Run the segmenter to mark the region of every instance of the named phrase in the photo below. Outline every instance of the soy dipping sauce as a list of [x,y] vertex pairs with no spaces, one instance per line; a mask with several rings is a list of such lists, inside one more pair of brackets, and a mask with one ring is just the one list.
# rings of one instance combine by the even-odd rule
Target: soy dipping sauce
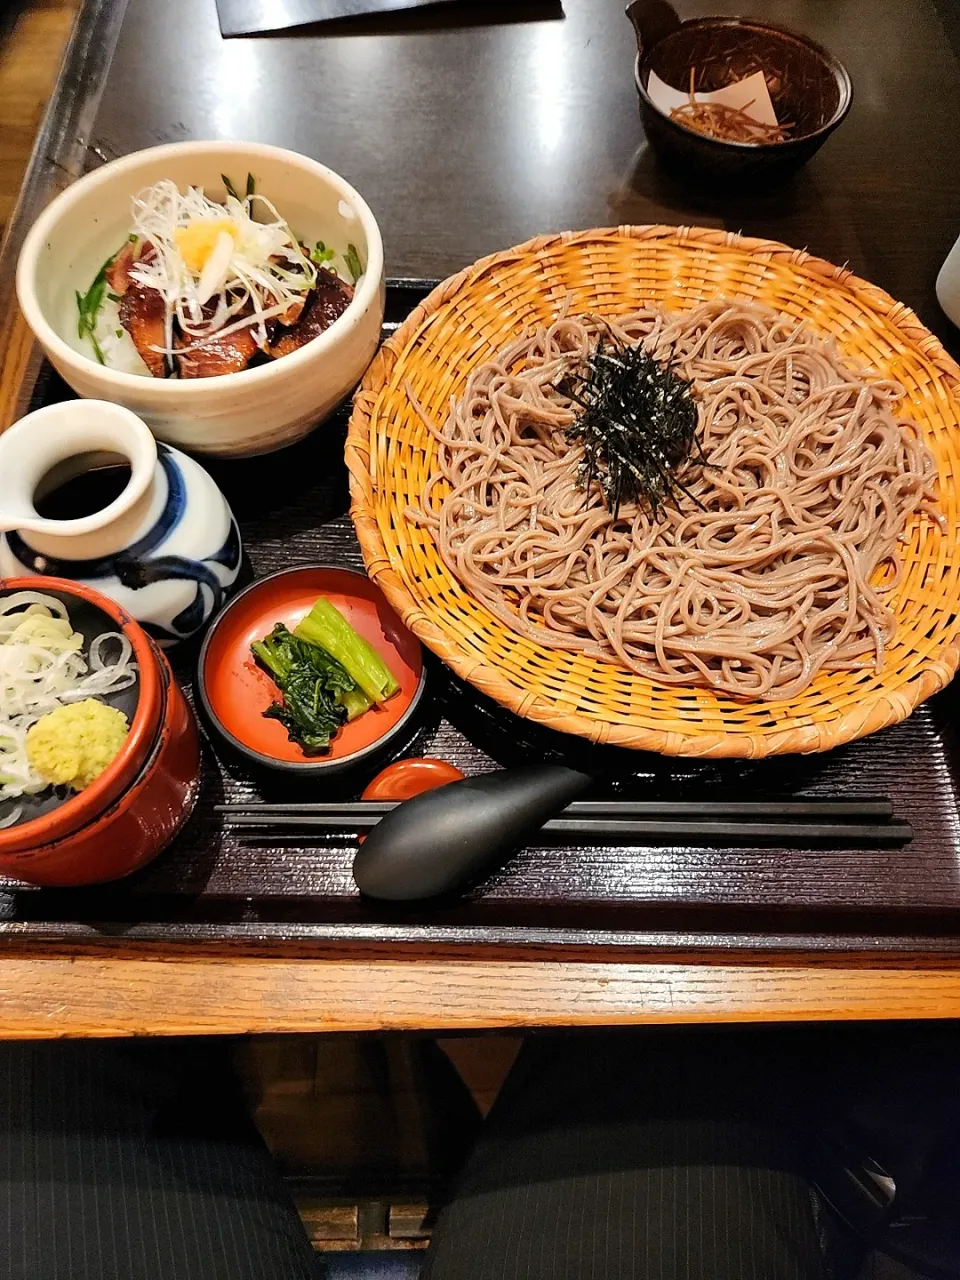
[[45,492],[42,480],[34,497],[34,507],[41,518],[53,520],[71,520],[83,518],[101,511],[119,497],[129,482],[131,471],[129,464],[116,464],[93,468],[71,477]]

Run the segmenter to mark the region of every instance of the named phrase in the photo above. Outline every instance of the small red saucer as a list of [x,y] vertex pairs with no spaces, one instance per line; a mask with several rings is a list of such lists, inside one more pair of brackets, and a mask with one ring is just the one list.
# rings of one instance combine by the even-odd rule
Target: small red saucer
[[398,760],[389,765],[373,778],[362,793],[361,800],[405,800],[454,781],[462,780],[465,776],[461,770],[448,762],[430,757],[417,757]]

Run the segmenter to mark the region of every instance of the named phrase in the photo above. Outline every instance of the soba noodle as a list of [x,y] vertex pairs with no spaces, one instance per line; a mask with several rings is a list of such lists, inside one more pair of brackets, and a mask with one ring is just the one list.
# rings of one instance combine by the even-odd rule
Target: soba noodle
[[896,625],[886,600],[900,573],[895,549],[909,515],[934,502],[935,461],[910,424],[898,421],[892,408],[903,393],[897,383],[863,375],[809,329],[760,305],[716,300],[679,315],[649,309],[608,325],[623,340],[638,343],[693,383],[699,406],[701,445],[709,466],[688,465],[679,478],[703,507],[685,497],[656,523],[643,506],[622,507],[614,520],[596,484],[587,495],[577,484],[581,448],[565,439],[577,407],[556,387],[588,355],[605,320],[563,316],[546,329],[519,338],[470,375],[464,394],[439,429],[418,409],[438,443],[437,465],[411,518],[432,526],[443,561],[468,591],[506,625],[538,644],[616,662],[662,685],[704,686],[741,699],[775,699],[797,695],[823,670],[881,668]]

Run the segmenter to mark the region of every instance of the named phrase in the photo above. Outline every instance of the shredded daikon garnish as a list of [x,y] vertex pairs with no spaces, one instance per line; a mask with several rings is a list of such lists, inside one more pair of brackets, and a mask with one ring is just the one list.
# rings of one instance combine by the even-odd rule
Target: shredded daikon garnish
[[[38,793],[48,785],[30,765],[26,748],[26,732],[39,718],[59,707],[88,697],[100,697],[130,687],[138,677],[130,642],[121,632],[104,632],[90,643],[88,657],[83,656],[84,638],[72,628],[66,607],[54,597],[25,590],[0,599],[0,801]],[[0,819],[0,829],[18,820],[18,809]]]
[[[228,194],[222,204],[206,197],[202,189],[190,187],[183,193],[172,180],[162,180],[133,198],[133,236],[156,249],[155,255],[139,260],[130,271],[132,278],[162,294],[166,307],[165,354],[174,355],[173,326],[176,319],[183,335],[194,343],[178,348],[178,355],[198,348],[204,341],[248,326],[260,347],[268,345],[267,321],[301,304],[317,280],[317,269],[269,199],[251,192],[242,200]],[[261,215],[269,215],[270,221],[255,221],[252,215],[255,205]],[[200,243],[197,254],[189,250]]]

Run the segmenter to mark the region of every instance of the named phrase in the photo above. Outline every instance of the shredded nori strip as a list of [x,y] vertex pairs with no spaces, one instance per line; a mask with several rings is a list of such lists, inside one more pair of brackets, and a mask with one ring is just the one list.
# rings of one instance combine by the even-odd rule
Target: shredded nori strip
[[616,519],[622,505],[647,503],[654,521],[660,519],[667,504],[679,504],[681,494],[701,505],[676,475],[686,464],[706,464],[697,438],[698,412],[690,383],[678,375],[669,364],[661,364],[639,346],[627,345],[611,333],[602,335],[582,369],[568,374],[558,389],[581,408],[576,420],[565,432],[567,438],[585,447],[577,481],[587,492],[595,481],[600,486],[606,505]]

